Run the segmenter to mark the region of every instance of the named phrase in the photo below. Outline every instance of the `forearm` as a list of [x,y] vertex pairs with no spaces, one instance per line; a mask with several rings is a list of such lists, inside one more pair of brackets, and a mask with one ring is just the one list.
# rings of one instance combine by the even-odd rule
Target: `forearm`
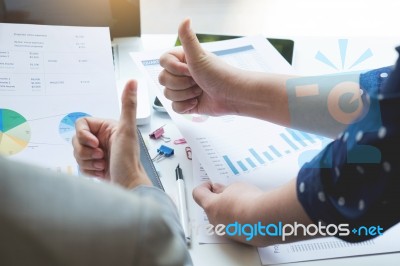
[[235,77],[233,80],[234,84],[232,85],[233,89],[231,94],[227,96],[234,111],[237,115],[253,117],[286,126],[290,126],[290,117],[288,105],[288,97],[285,88],[286,82],[291,76],[264,73],[247,71],[241,71],[236,73]]
[[359,80],[359,73],[350,73],[320,76],[310,77],[298,77],[283,75],[244,71],[237,73],[234,79],[233,91],[228,97],[235,113],[239,115],[253,117],[279,124],[283,126],[290,127],[330,137],[334,137],[362,114],[364,107],[361,95]]
[[[306,226],[313,223],[304,210],[297,197],[296,186],[296,179],[293,180],[281,187],[272,191],[264,192],[260,194],[256,203],[251,206],[246,206],[246,208],[240,211],[244,214],[243,217],[242,223],[256,224],[260,222],[262,226],[266,226],[272,224],[279,226],[280,222],[283,226],[286,224],[294,225],[294,223],[301,224]],[[265,235],[265,236],[257,234],[251,241],[247,241],[245,236],[235,239],[248,244],[258,246],[266,246],[281,243],[287,243],[306,239],[311,237],[304,236],[302,230],[299,230],[297,236],[286,236],[283,242],[282,235],[274,236]],[[276,232],[275,228],[270,228],[269,232]]]

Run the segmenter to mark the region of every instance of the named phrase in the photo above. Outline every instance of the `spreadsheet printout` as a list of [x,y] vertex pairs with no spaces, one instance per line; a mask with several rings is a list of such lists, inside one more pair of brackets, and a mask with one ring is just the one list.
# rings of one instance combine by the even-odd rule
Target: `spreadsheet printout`
[[0,24],[0,154],[13,159],[27,162],[69,174],[77,174],[79,170],[73,156],[71,140],[75,132],[75,123],[77,119],[87,116],[92,116],[118,119],[119,113],[118,102],[111,50],[111,42],[108,28],[51,26],[14,24]]

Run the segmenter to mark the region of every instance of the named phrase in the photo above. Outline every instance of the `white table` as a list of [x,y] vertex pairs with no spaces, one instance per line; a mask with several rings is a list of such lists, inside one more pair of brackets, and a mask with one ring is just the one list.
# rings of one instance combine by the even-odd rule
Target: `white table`
[[[191,17],[193,21],[193,27],[197,32],[221,34],[234,34],[239,35],[262,34],[269,37],[287,37],[292,38],[308,36],[392,36],[397,33],[394,25],[400,25],[400,17],[397,12],[400,8],[400,1],[393,0],[369,1],[348,1],[343,0],[329,1],[307,0],[301,1],[293,0],[144,0],[141,3],[142,32],[145,49],[150,49],[171,47],[175,41],[177,28],[182,19],[186,17]],[[215,244],[201,245],[197,244],[197,237],[194,233],[192,246],[190,252],[195,265],[261,265],[257,249],[239,244]],[[177,194],[175,179],[175,167],[180,164],[187,184],[190,216],[194,220],[194,208],[195,204],[191,196],[192,182],[192,169],[191,162],[186,157],[184,145],[175,145],[169,142],[167,145],[175,148],[175,156],[156,163],[156,167],[161,174],[161,179],[168,194],[174,199]],[[320,265],[331,266],[340,264],[344,266],[349,265],[398,265],[400,261],[400,253],[376,255],[348,258],[343,258],[292,264],[297,266],[312,265]],[[160,126],[165,125],[166,136],[176,139],[183,137],[167,114],[159,113],[152,110],[152,118],[150,124],[141,127],[142,132],[146,134]],[[150,151],[154,154],[155,150],[164,142],[149,140]],[[360,6],[368,6],[367,11],[360,12]],[[154,95],[151,91],[151,101]]]
[[[195,216],[195,203],[191,196],[191,190],[193,189],[192,162],[186,158],[185,147],[188,145],[174,145],[172,141],[183,137],[168,115],[169,114],[157,112],[152,109],[152,114],[150,124],[139,127],[148,141],[151,155],[155,155],[156,149],[163,144],[175,149],[175,156],[166,159],[154,164],[161,175],[161,179],[167,193],[175,200],[177,196],[177,188],[175,180],[175,168],[179,163],[182,168],[187,187],[187,197],[188,201],[190,218],[192,223],[196,223]],[[251,247],[239,244],[214,244],[198,245],[197,240],[198,236],[193,232],[193,240],[190,252],[195,265],[261,265],[259,257],[256,249]],[[384,263],[384,265],[397,265],[400,260],[400,252],[395,254],[373,255],[360,257],[332,259],[323,261],[326,266],[341,264],[345,265],[376,265],[380,263]],[[145,49],[154,49],[154,43],[159,48],[167,48],[172,47],[177,37],[176,34],[155,35],[151,34],[145,34],[142,38]],[[153,140],[148,138],[147,134],[164,125],[165,135],[173,140],[167,144],[161,140]],[[292,265],[320,265],[321,261],[297,263]],[[154,92],[150,91],[150,103],[154,98]]]

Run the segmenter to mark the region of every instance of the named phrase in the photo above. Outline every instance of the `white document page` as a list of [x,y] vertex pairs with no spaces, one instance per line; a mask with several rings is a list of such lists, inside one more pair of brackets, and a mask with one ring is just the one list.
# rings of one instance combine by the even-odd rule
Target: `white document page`
[[[195,204],[196,231],[198,235],[198,240],[199,244],[224,243],[232,243],[229,239],[214,234],[212,235],[208,233],[207,228],[210,223],[206,214],[204,210],[197,204]],[[193,183],[195,187],[201,184],[210,180],[206,172],[199,162],[195,155],[194,155],[192,159],[193,173]]]
[[112,118],[118,118],[119,111],[112,58],[110,37],[108,28],[94,28],[8,24],[0,24],[0,154],[10,158],[35,164],[59,171],[74,174],[78,174],[78,168],[73,155],[71,140],[75,132],[75,122],[79,117],[90,116]]
[[[181,115],[174,112],[171,107],[171,102],[163,96],[163,88],[158,82],[158,75],[162,69],[159,63],[160,52],[131,54],[135,61],[148,76],[158,96],[185,138],[210,177],[214,181],[227,184],[237,181],[249,182],[265,189],[269,189],[282,185],[290,179],[295,177],[300,165],[316,154],[329,140],[322,137],[285,128],[268,122],[246,117],[234,116],[212,117],[204,115]],[[268,41],[261,37],[248,37],[212,43],[205,43],[204,47],[213,52],[227,62],[239,68],[261,72],[292,73],[292,68]]]
[[330,237],[285,244],[276,245],[258,249],[261,260],[263,265],[286,263],[334,258],[376,254],[385,253],[398,252],[400,249],[400,225],[396,225],[385,232],[382,236],[366,241],[355,243],[349,243],[336,238]]
[[[331,140],[319,136],[297,131],[254,119],[234,116],[212,117],[201,115],[178,115],[171,108],[171,104],[162,94],[163,89],[158,82],[158,75],[161,70],[158,59],[162,52],[131,55],[149,78],[151,84],[156,90],[158,96],[190,145],[199,162],[193,161],[194,184],[207,181],[209,177],[212,181],[227,184],[237,181],[250,182],[262,188],[267,189],[278,186],[295,177],[300,166],[321,150]],[[366,242],[350,244],[335,238],[326,238],[281,245],[277,245],[258,249],[263,264],[269,264],[321,259],[337,257],[352,256],[399,251],[399,242],[393,245],[393,241],[398,241],[400,232],[399,225],[380,237]],[[256,71],[288,73],[292,71],[289,66],[263,38],[245,38],[203,45],[209,50],[214,52],[229,63],[237,67]],[[199,230],[199,243],[227,243],[225,239],[207,234],[206,230]],[[196,219],[202,229],[209,222],[202,209],[196,208]]]
[[[263,265],[277,264],[295,262],[334,258],[376,254],[383,253],[398,252],[400,245],[400,224],[388,230],[384,235],[377,238],[358,243],[349,243],[333,237],[320,238],[316,239],[292,243],[275,245],[262,248],[258,248],[259,254]],[[231,241],[225,237],[208,234],[207,227],[209,221],[205,212],[200,206],[196,205],[195,208],[198,233],[198,242],[202,244],[231,243]],[[193,168],[194,186],[210,180],[204,169],[195,157],[193,157]]]

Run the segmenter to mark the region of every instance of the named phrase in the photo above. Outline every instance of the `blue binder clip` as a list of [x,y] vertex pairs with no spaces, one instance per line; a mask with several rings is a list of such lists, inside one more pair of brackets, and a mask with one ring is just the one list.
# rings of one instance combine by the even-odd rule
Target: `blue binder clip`
[[174,153],[174,149],[171,148],[164,145],[161,145],[160,148],[157,149],[157,155],[153,158],[151,159],[155,162],[158,162],[164,159],[164,158],[171,157]]

